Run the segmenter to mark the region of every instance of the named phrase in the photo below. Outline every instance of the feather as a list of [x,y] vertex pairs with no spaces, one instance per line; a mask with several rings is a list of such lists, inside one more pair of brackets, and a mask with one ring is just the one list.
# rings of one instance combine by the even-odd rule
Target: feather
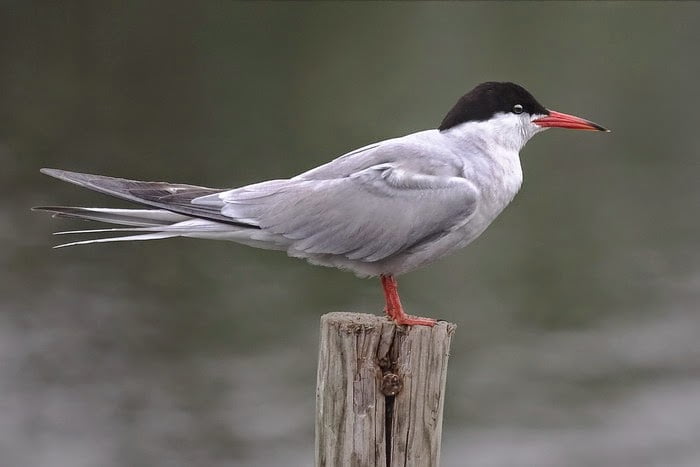
[[95,243],[101,243],[125,241],[132,241],[147,240],[169,238],[179,236],[175,233],[157,232],[153,233],[118,237],[95,239],[73,242],[59,245],[52,247],[55,249],[73,246],[90,244]]

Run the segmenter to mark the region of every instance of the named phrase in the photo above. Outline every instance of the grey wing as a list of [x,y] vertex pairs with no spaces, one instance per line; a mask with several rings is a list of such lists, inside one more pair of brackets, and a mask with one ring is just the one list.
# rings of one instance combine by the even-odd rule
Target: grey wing
[[395,164],[402,168],[420,174],[425,174],[449,176],[463,176],[463,161],[449,150],[445,148],[436,130],[428,130],[372,144],[355,150],[341,156],[327,163],[298,175],[293,179],[310,180],[319,180],[341,178],[374,166],[384,164]]
[[426,240],[444,234],[466,222],[476,209],[479,191],[468,181],[462,177],[425,174],[404,169],[399,164],[385,163],[366,168],[347,177],[325,180],[312,180],[298,179],[269,181],[193,200],[195,204],[209,205],[235,221],[257,226],[267,232],[283,236],[290,242],[290,250],[297,255],[330,254],[341,255],[351,260],[378,261],[405,250]]
[[130,201],[149,206],[165,209],[172,212],[229,223],[240,224],[221,213],[219,209],[201,205],[195,205],[190,202],[196,198],[228,191],[224,189],[215,189],[191,185],[162,182],[150,182],[131,180],[119,178],[44,168],[40,171],[45,174],[92,190]]

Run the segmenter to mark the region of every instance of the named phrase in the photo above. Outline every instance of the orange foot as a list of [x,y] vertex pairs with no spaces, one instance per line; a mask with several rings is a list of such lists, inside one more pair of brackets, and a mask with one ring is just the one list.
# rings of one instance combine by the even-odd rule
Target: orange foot
[[385,313],[399,325],[419,325],[432,327],[436,324],[436,320],[431,318],[418,317],[407,315],[404,311],[399,298],[396,278],[389,276],[382,275],[381,279],[386,301]]
[[419,325],[432,327],[436,324],[437,320],[431,318],[411,316],[401,312],[400,316],[392,317],[396,324],[401,325]]

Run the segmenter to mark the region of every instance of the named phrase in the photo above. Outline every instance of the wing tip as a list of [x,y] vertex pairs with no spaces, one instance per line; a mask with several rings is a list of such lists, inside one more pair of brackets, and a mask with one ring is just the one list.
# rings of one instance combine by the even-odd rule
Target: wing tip
[[40,168],[39,172],[45,175],[46,175],[53,177],[58,178],[62,175],[61,174],[65,172],[64,170],[52,168],[45,168]]
[[38,171],[43,174],[57,179],[74,183],[78,182],[83,179],[87,176],[91,176],[93,175],[84,173],[52,168],[42,168]]
[[62,208],[58,206],[35,206],[30,208],[31,211],[52,211]]

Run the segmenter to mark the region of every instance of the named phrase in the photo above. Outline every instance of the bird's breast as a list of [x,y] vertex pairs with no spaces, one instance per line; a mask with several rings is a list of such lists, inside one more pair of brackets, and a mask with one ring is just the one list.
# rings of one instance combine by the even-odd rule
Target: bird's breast
[[478,206],[483,215],[495,217],[510,203],[521,187],[523,179],[522,170],[518,153],[514,151],[492,149],[482,157],[472,159],[465,172],[465,177],[473,182],[481,192]]

